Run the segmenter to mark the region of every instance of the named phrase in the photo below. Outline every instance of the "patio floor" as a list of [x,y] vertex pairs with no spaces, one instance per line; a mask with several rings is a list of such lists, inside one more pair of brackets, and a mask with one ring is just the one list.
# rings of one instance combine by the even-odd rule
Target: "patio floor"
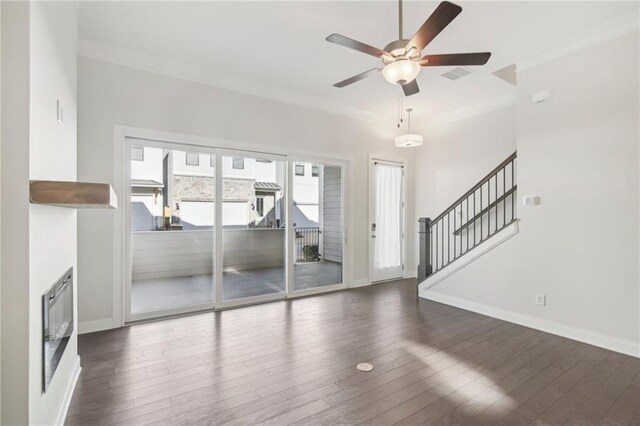
[[[194,276],[134,281],[131,290],[131,304],[132,314],[138,314],[209,303],[213,303],[212,274]],[[223,299],[227,301],[269,294],[284,293],[285,289],[284,276],[284,267],[277,267],[240,271],[227,271],[223,273]],[[299,290],[328,286],[342,282],[342,264],[322,261],[324,262],[302,263],[294,265],[294,289]]]

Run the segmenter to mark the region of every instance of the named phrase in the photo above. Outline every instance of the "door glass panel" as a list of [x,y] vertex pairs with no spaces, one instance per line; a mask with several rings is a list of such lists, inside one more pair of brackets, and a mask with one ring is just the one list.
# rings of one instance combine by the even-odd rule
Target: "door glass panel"
[[224,156],[222,174],[223,181],[222,208],[222,220],[223,278],[222,295],[223,301],[232,301],[263,296],[285,294],[285,272],[286,268],[285,255],[285,162],[266,160],[243,156]]
[[210,160],[213,155],[199,152],[174,150],[152,147],[136,146],[132,148],[131,173],[131,240],[132,244],[131,315],[172,312],[172,310],[189,308],[200,309],[213,305],[213,241],[214,219],[214,162]]
[[342,169],[338,166],[329,166],[313,163],[296,163],[293,179],[293,204],[292,219],[294,223],[294,290],[304,290],[342,283],[343,236],[342,215]]

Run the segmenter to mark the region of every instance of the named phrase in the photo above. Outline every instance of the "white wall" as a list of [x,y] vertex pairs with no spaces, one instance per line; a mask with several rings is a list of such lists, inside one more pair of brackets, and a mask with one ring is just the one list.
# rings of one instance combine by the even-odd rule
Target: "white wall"
[[[131,179],[152,180],[163,184],[163,160],[164,156],[163,150],[159,148],[143,147],[144,153],[144,157],[142,161],[136,160],[131,160]],[[184,160],[184,152],[183,154],[183,162]]]
[[507,108],[432,128],[428,127],[419,130],[425,137],[425,144],[416,150],[416,166],[415,170],[416,188],[416,207],[420,215],[434,218],[447,208],[495,167],[516,150],[516,107]]
[[[76,267],[76,210],[29,204],[28,179],[76,180],[76,5],[72,3],[3,3],[3,66],[4,87],[12,87],[11,91],[3,93],[5,131],[3,140],[12,142],[3,144],[3,196],[12,202],[2,204],[3,214],[3,283],[12,282],[12,286],[3,285],[3,324],[8,326],[3,329],[2,382],[2,424],[52,424],[59,420],[80,362],[77,355],[77,333],[73,334],[47,392],[42,394],[42,294],[70,267]],[[64,126],[57,122],[56,103],[59,99],[64,108]]]
[[2,322],[2,357],[2,393],[2,424],[24,424],[28,422],[29,376],[29,344],[28,340],[29,320],[28,262],[29,254],[28,240],[29,226],[28,196],[29,128],[29,19],[30,7],[27,3],[3,2],[0,6],[2,10],[2,156],[2,200],[12,200],[11,204],[2,201],[2,296]]
[[[79,124],[78,171],[80,179],[113,182],[117,194],[123,194],[122,178],[114,175],[114,124],[217,138],[262,146],[267,153],[287,150],[298,153],[308,150],[319,156],[335,155],[350,160],[350,171],[347,177],[350,211],[346,224],[349,234],[348,252],[354,265],[347,275],[350,284],[368,282],[367,251],[367,196],[367,152],[383,158],[410,158],[412,153],[393,147],[394,127],[356,120],[300,107],[86,58],[79,58]],[[119,326],[119,319],[114,317],[113,288],[122,285],[120,273],[122,253],[114,252],[113,234],[122,231],[114,228],[115,220],[109,212],[87,211],[79,214],[79,270],[81,286],[79,290],[80,320]],[[407,260],[408,270],[416,270],[412,251]],[[413,245],[414,229],[412,220],[408,225],[407,233]],[[408,172],[411,177],[411,161]]]
[[[524,195],[540,195],[541,205],[519,208],[520,233],[427,291],[421,292],[422,296],[489,314],[619,351],[640,356],[639,258],[639,184],[640,178],[639,139],[639,51],[638,32],[520,72],[518,76],[517,137],[519,199]],[[463,166],[460,161],[444,153],[429,160],[439,162],[450,171],[436,176],[434,184],[438,187],[447,187],[441,176],[449,177]],[[531,94],[550,88],[552,100],[541,104],[531,104]],[[535,293],[547,294],[547,306],[537,306],[534,302]],[[418,217],[433,214],[425,203],[417,208]],[[417,188],[416,196],[436,197]],[[474,135],[469,119],[467,137]],[[503,148],[486,146],[488,150],[498,152]],[[498,123],[493,129],[498,134],[502,126]],[[512,126],[510,117],[503,125]],[[469,175],[467,185],[474,183]]]

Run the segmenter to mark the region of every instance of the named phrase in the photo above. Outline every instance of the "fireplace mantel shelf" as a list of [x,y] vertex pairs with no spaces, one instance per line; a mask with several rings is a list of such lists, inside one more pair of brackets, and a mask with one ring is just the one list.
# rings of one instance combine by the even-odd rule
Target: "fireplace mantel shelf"
[[117,197],[111,185],[106,183],[97,183],[58,181],[33,180],[30,184],[30,199],[31,203],[79,209],[94,208],[117,209]]

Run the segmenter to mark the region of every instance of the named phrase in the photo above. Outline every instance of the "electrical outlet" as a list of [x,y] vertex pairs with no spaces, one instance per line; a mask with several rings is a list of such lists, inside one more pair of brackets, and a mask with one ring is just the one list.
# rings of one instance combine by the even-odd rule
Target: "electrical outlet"
[[546,295],[544,294],[536,294],[535,298],[535,302],[537,305],[544,306],[546,305]]

